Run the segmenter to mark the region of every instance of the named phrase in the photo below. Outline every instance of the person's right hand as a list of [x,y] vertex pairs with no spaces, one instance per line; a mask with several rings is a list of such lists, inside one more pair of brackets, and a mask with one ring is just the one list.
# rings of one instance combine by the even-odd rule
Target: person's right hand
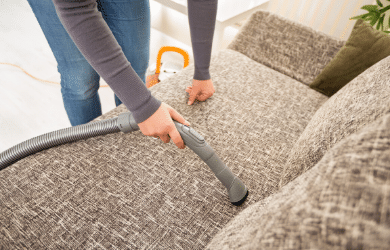
[[156,138],[160,138],[164,143],[169,143],[170,137],[179,149],[184,149],[185,145],[174,123],[173,122],[172,117],[176,121],[185,125],[190,126],[190,124],[175,110],[166,103],[162,102],[161,105],[155,113],[146,120],[138,124],[139,127],[142,133],[147,136],[152,136]]

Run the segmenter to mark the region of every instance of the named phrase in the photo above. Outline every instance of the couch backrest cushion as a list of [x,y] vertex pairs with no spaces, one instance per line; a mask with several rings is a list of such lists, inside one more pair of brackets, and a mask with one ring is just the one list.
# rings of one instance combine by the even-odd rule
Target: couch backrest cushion
[[280,187],[291,181],[301,174],[314,166],[330,148],[342,139],[355,132],[365,125],[370,123],[379,117],[390,111],[390,56],[382,60],[365,71],[341,89],[324,103],[317,111],[293,147],[286,162],[281,179]]
[[273,13],[265,11],[258,11],[251,15],[250,17],[241,28],[239,32],[227,48],[238,51],[252,59],[301,82],[308,85],[313,82],[316,76],[321,73],[324,67],[330,62],[345,43],[345,41],[339,40],[302,24],[292,21]]
[[390,55],[390,36],[384,32],[375,29],[369,24],[360,19],[355,24],[354,28],[347,42],[332,60],[309,86],[314,89],[328,96],[332,96],[334,94],[349,82],[371,66]]
[[389,237],[390,233],[389,215],[390,199],[390,174],[389,170],[390,154],[390,114],[387,114],[341,141],[325,154],[321,161],[314,167],[284,187],[277,193],[248,207],[240,213],[215,235],[212,241],[208,244],[207,249],[354,249],[390,249]]

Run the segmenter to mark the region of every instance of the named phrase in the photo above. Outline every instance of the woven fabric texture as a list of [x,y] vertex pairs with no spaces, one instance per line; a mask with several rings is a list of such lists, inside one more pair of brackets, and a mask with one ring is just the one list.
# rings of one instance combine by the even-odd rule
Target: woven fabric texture
[[379,117],[390,112],[390,56],[389,56],[369,68],[351,81],[328,100],[316,113],[298,140],[289,154],[287,162],[284,168],[280,186],[284,185],[291,181],[315,165],[331,147],[342,139],[355,132],[365,125],[370,123]]
[[[91,138],[44,150],[19,161],[0,172],[0,248],[11,249],[41,249],[45,248],[76,249],[203,249],[216,233],[238,213],[250,205],[268,196],[277,190],[283,166],[292,147],[316,111],[329,98],[291,78],[252,60],[239,52],[227,49],[212,57],[210,71],[216,91],[214,95],[205,102],[195,102],[192,106],[187,106],[188,94],[184,91],[192,82],[194,68],[192,64],[172,77],[150,88],[152,95],[176,109],[207,142],[224,162],[246,185],[250,192],[246,202],[240,207],[233,206],[229,201],[226,190],[203,161],[189,148],[180,151],[172,141],[166,145],[160,140],[145,136],[139,131],[126,134],[120,133]],[[111,118],[128,111],[123,104],[94,121]]]
[[332,60],[309,86],[314,89],[330,97],[340,89],[371,66],[385,58],[390,56],[390,36],[386,33],[376,29],[371,25],[365,21],[358,19],[355,24],[351,34],[346,43],[340,50]]
[[388,249],[390,242],[390,222],[389,218],[390,208],[390,114],[382,117],[336,144],[313,168],[300,176],[282,188],[280,192],[250,206],[239,214],[220,231],[205,249],[337,249]]
[[250,58],[280,72],[308,85],[312,83],[316,76],[321,73],[324,68],[330,62],[345,43],[345,41],[335,39],[326,34],[308,27],[267,11],[258,11],[251,16],[248,20],[241,28],[239,32],[227,48],[238,51],[246,55]]

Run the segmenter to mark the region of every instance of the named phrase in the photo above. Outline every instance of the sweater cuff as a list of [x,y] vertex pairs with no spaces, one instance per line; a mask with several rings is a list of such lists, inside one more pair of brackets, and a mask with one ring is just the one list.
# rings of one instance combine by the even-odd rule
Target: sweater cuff
[[150,91],[145,85],[141,79],[136,73],[133,69],[129,63],[125,69],[106,80],[105,80],[110,87],[117,96],[132,114],[136,122],[140,123],[144,121],[154,114],[161,105],[161,101],[157,99],[152,95]]
[[133,111],[132,113],[134,118],[137,123],[137,124],[142,122],[146,120],[151,116],[158,110],[161,105],[162,102],[151,95],[147,102],[143,105],[138,108],[138,109]]
[[210,72],[209,74],[209,70],[208,68],[206,69],[199,69],[199,68],[195,66],[194,75],[193,79],[198,80],[207,80],[211,79]]

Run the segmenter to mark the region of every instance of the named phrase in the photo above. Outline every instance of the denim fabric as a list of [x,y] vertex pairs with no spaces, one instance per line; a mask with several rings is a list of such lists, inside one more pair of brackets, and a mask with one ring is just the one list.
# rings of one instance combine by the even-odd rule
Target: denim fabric
[[[61,75],[61,92],[65,109],[72,126],[88,123],[89,122],[102,114],[100,98],[98,93],[100,76],[87,61],[74,43],[62,24],[58,17],[52,0],[27,0],[35,15],[53,53],[58,64],[58,71]],[[122,49],[127,59],[134,70],[145,84],[145,76],[148,65],[150,40],[150,11],[149,0],[97,0],[97,6],[103,17]],[[116,107],[123,102],[114,94]]]

